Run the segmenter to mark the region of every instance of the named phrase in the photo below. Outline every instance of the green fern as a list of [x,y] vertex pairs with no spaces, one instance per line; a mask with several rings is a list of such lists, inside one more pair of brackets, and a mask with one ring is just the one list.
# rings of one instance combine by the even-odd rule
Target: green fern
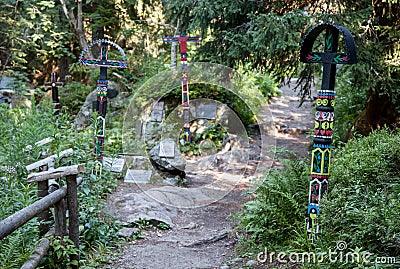
[[[34,240],[28,236],[23,231],[19,232],[17,231],[0,241],[0,269],[7,269],[20,268],[25,262],[28,258],[35,247]],[[27,239],[32,241],[26,241]]]

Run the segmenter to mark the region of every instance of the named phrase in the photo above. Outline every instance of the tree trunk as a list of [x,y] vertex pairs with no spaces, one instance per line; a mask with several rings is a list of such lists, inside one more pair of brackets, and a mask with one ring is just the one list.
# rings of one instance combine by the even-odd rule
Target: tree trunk
[[[75,18],[75,16],[72,10],[73,9],[68,9],[67,5],[66,0],[60,0],[62,7],[64,13],[68,21],[76,36],[80,46],[82,50],[88,47],[88,45],[83,29],[82,5],[82,1],[78,0],[78,7],[77,18]],[[90,50],[88,50],[86,54],[88,58],[93,58],[93,56]]]
[[396,107],[391,101],[389,96],[380,94],[376,91],[374,92],[369,92],[368,95],[366,108],[360,114],[355,121],[354,125],[356,132],[366,136],[374,129],[380,129],[384,127],[393,128],[400,126],[400,116],[396,109]]

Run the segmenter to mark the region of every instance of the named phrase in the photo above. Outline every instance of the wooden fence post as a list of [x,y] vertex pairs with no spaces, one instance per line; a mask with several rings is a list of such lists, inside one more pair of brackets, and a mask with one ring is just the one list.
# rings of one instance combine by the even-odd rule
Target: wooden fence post
[[[66,176],[67,186],[67,199],[69,215],[69,237],[79,251],[79,223],[78,208],[77,185],[76,174]],[[75,260],[79,262],[79,255],[72,254],[70,257],[70,261]],[[71,267],[74,268],[78,268],[79,265]]]
[[[49,230],[49,222],[48,224],[49,218],[49,209],[45,210],[38,215],[39,227],[39,232],[40,236],[44,236]],[[48,195],[48,180],[40,182],[37,183],[38,193],[38,197],[39,201],[42,197],[43,198]]]
[[54,205],[54,209],[55,229],[55,236],[63,236],[67,235],[66,216],[66,210],[65,199],[62,199]]

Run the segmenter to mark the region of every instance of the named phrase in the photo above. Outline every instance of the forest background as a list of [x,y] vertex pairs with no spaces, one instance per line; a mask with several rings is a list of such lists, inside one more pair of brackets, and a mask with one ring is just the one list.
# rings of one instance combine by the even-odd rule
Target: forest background
[[[24,109],[13,111],[2,109],[2,138],[0,158],[4,165],[26,164],[37,158],[38,154],[25,155],[21,149],[30,141],[60,132],[44,121],[42,115],[51,116],[51,111],[40,105],[44,94],[40,86],[50,79],[50,72],[58,72],[62,81],[68,82],[61,92],[65,126],[69,126],[88,93],[92,91],[99,73],[79,65],[77,60],[81,52],[92,40],[107,38],[119,44],[128,56],[129,69],[113,71],[109,78],[122,84],[132,93],[148,78],[169,67],[170,47],[162,42],[162,37],[185,32],[189,35],[203,35],[203,41],[190,55],[192,61],[204,61],[222,64],[240,70],[252,77],[258,86],[271,78],[280,83],[291,77],[302,77],[309,83],[318,82],[319,65],[305,65],[299,62],[300,40],[308,28],[322,22],[331,22],[347,27],[355,36],[359,64],[341,67],[337,77],[338,105],[336,109],[336,145],[344,148],[338,153],[337,166],[342,168],[333,173],[333,181],[337,183],[327,207],[327,225],[333,227],[327,238],[344,238],[361,247],[375,242],[373,252],[390,255],[399,255],[398,201],[400,153],[398,132],[394,131],[398,126],[400,109],[400,7],[398,0],[316,1],[301,0],[263,1],[205,1],[145,0],[117,1],[28,1],[0,0],[0,75],[17,78],[17,93],[22,96],[29,93],[30,85],[34,85],[34,108],[28,113]],[[304,214],[291,206],[305,202],[296,198],[298,189],[289,186],[281,191],[296,200],[285,210],[277,210],[272,199],[267,203],[264,197],[271,197],[270,188],[259,188],[260,192],[254,202],[246,207],[240,219],[245,233],[249,233],[254,247],[260,248],[273,242],[282,245],[292,242],[302,242],[294,247],[309,245],[301,240],[293,241],[292,237],[274,237],[280,229],[293,229],[304,222]],[[0,213],[2,218],[34,200],[33,191],[22,184],[27,172],[17,168],[16,172],[0,171],[2,178],[2,200],[8,201]],[[84,233],[87,249],[104,247],[112,236],[108,225],[103,227],[101,215],[91,219],[95,198],[91,198],[82,214],[82,222],[91,225]],[[9,268],[22,261],[21,252],[28,256],[32,246],[22,231],[1,244],[0,257]],[[72,137],[65,137],[59,150],[72,145],[72,141],[81,147],[81,153],[76,155],[76,162],[90,156],[89,133],[81,132]],[[275,184],[283,184],[282,177],[289,179],[295,173],[306,174],[306,165],[302,168],[302,161],[288,161],[287,174],[273,174],[268,179]],[[346,220],[340,223],[349,234],[341,234],[335,227],[334,217],[345,213],[334,211],[342,206],[345,193],[347,198]],[[116,185],[109,182],[101,187],[85,187],[100,197]],[[310,98],[308,83],[297,89],[302,98]],[[380,129],[385,129],[366,138],[359,137]],[[365,197],[362,208],[359,204],[360,197]],[[23,126],[23,131],[15,132],[18,126]],[[348,145],[341,144],[355,136]],[[308,186],[303,179],[300,186]],[[115,145],[120,141],[115,135]],[[116,145],[114,151],[118,151],[120,146]],[[280,236],[289,234],[281,231]],[[304,178],[296,174],[299,180]]]

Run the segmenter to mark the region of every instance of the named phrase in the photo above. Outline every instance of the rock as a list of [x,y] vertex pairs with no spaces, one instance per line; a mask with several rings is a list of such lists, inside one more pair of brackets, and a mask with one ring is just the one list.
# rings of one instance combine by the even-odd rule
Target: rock
[[0,78],[0,89],[2,90],[6,89],[11,90],[15,88],[15,78],[11,77],[7,77],[5,76]]
[[119,230],[117,234],[118,236],[127,238],[131,238],[133,234],[136,234],[140,232],[140,229],[136,228],[123,228]]
[[166,183],[170,185],[177,186],[179,181],[179,178],[178,177],[174,177],[172,178],[167,178],[163,181]]
[[182,229],[188,229],[190,230],[195,229],[201,226],[196,223],[192,222],[190,223],[186,226],[182,227]]
[[251,267],[257,264],[257,261],[253,260],[249,260],[246,264],[247,267]]
[[176,208],[166,205],[157,201],[149,195],[144,192],[142,193],[130,193],[119,196],[111,199],[110,203],[108,204],[107,209],[108,213],[112,214],[120,221],[129,225],[134,225],[140,223],[141,220],[147,220],[156,227],[160,222],[167,224],[171,229],[174,225],[171,218],[175,218],[178,212]]
[[87,96],[85,101],[77,115],[75,122],[76,127],[79,129],[85,128],[91,124],[91,115],[93,111],[93,102],[96,101],[97,92],[94,90]]
[[243,261],[245,259],[241,258],[236,258],[232,260],[232,263],[239,263]]
[[[150,150],[150,157],[152,161],[158,165],[161,169],[161,170],[165,170],[173,174],[181,174],[185,169],[186,165],[186,161],[181,154],[174,140],[170,138],[168,138],[163,140],[158,144]],[[173,149],[174,153],[173,152],[173,157],[160,157],[160,145],[161,143],[168,144],[170,144]]]
[[[91,124],[91,116],[93,112],[93,105],[97,98],[97,90],[95,90],[90,93],[87,96],[85,101],[77,115],[75,122],[76,127],[79,129],[85,128]],[[114,98],[119,95],[120,90],[120,86],[116,83],[111,81],[109,81],[107,89],[107,97],[110,99]],[[110,107],[114,107],[113,102],[109,102]]]
[[207,244],[214,243],[220,240],[222,240],[229,236],[228,235],[229,232],[231,232],[227,230],[223,230],[216,234],[212,234],[207,237],[198,239],[193,241],[187,242],[182,242],[180,243],[182,246],[189,247],[197,246]]

